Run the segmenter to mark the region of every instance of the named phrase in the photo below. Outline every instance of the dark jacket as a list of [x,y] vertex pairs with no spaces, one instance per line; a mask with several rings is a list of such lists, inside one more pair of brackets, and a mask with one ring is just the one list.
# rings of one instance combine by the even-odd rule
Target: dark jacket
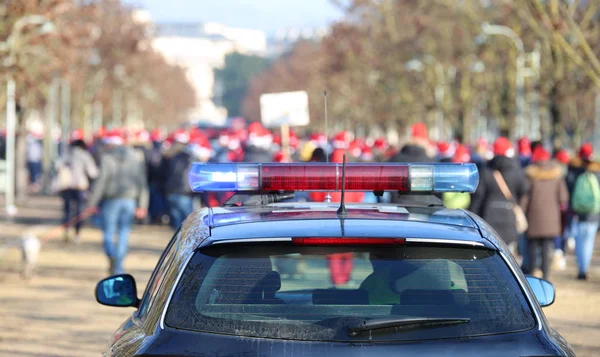
[[495,169],[501,173],[517,204],[528,191],[528,183],[525,177],[524,172],[517,160],[503,156],[496,156],[491,160],[487,166],[483,166],[480,172],[480,182],[478,188],[472,197],[471,204],[469,209],[483,218],[496,230],[506,243],[516,242],[518,235],[512,206],[504,196],[495,179],[493,173]]
[[[572,196],[576,181],[579,176],[586,171],[586,163],[579,158],[575,158],[569,163],[567,173],[566,182],[570,197]],[[572,212],[578,216],[579,221],[594,222],[600,221],[600,214],[577,214],[574,212],[572,210],[571,202],[569,202],[569,208]],[[600,163],[596,162],[590,162],[587,166],[587,170],[593,172],[600,181]]]
[[410,163],[421,162],[435,162],[435,151],[433,147],[426,141],[421,139],[413,139],[405,144],[402,149],[389,160],[391,162],[406,162]]
[[544,238],[549,239],[557,237],[562,233],[561,220],[561,206],[566,206],[569,201],[569,196],[562,169],[557,163],[550,161],[531,164],[525,171],[530,185],[529,191],[523,198],[521,203],[529,224],[527,235],[528,239],[537,239]]
[[[389,160],[391,162],[422,163],[435,162],[435,149],[426,140],[420,139],[413,139],[406,143],[400,151]],[[442,205],[442,201],[435,197],[423,196],[402,195],[397,192],[391,192],[390,194],[392,203],[404,205],[421,205],[425,204]]]
[[247,146],[244,151],[244,157],[243,161],[247,163],[251,163],[272,162],[273,160],[273,155],[266,150],[252,146]]
[[189,169],[194,160],[191,154],[182,146],[177,145],[173,147],[166,153],[161,164],[161,191],[164,195],[177,194],[192,194],[191,190],[189,186],[188,177]]

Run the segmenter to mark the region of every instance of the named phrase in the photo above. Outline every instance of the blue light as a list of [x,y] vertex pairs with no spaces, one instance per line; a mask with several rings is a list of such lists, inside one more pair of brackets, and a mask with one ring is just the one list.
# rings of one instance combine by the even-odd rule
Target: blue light
[[472,163],[466,164],[434,164],[433,179],[433,192],[463,192],[474,193],[478,187],[479,181],[479,173],[476,165]]
[[193,192],[222,192],[245,191],[257,190],[259,186],[258,177],[259,166],[255,164],[216,164],[194,163],[191,167],[188,174],[188,178],[190,186]]

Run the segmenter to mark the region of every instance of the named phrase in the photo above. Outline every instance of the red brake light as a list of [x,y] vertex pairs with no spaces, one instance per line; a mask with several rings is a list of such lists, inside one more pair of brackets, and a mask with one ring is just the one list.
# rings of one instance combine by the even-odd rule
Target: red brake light
[[[262,182],[262,190],[269,191],[294,191],[298,190],[319,191],[340,191],[342,184],[342,175],[341,168],[337,165],[320,164],[310,165],[284,165],[263,164],[261,176]],[[393,165],[355,165],[346,165],[346,191],[395,191],[406,192],[410,190],[409,183],[409,166]]]
[[301,245],[322,246],[324,245],[331,246],[364,245],[402,245],[406,242],[404,238],[352,238],[334,237],[326,238],[320,237],[318,238],[293,238],[292,241],[294,245]]

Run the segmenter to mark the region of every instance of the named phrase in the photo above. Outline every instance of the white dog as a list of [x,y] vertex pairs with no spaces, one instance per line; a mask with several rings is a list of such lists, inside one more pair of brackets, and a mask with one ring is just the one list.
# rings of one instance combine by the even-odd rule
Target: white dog
[[38,237],[38,235],[44,231],[48,227],[35,226],[25,232],[20,239],[10,240],[1,245],[0,246],[0,258],[9,248],[17,248],[21,250],[22,256],[21,274],[26,279],[30,279],[33,275],[36,266],[38,261],[39,255],[42,245],[42,243]]

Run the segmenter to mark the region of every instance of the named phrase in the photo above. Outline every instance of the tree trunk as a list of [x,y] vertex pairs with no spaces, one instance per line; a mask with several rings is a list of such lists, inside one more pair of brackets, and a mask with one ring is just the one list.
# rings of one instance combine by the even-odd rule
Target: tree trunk
[[549,94],[549,102],[550,123],[551,121],[550,130],[550,136],[553,147],[561,147],[561,133],[558,131],[560,130],[561,116],[558,100],[558,89],[555,83]]

